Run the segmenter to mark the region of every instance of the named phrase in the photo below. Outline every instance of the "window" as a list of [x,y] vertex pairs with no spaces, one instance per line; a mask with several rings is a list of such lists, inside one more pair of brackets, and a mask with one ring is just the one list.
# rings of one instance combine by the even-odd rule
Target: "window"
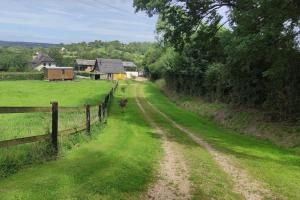
[[50,68],[51,67],[51,63],[49,63]]
[[65,74],[65,70],[63,68],[62,72],[63,76]]
[[43,63],[44,66],[46,66],[46,63]]

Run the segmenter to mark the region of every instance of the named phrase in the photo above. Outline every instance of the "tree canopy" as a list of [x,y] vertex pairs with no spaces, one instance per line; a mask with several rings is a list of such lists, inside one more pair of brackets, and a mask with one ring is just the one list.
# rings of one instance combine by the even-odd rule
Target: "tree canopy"
[[[299,49],[300,33],[300,1],[294,0],[174,0],[134,0],[135,11],[145,11],[149,16],[158,15],[157,31],[163,42],[162,48],[170,48],[178,53],[169,58],[170,62],[159,63],[161,76],[165,78],[168,86],[180,92],[201,95],[211,100],[219,100],[239,105],[254,106],[271,110],[285,118],[294,117],[300,113],[300,54]],[[167,65],[163,63],[174,63],[174,65]],[[227,14],[223,17],[225,9]]]

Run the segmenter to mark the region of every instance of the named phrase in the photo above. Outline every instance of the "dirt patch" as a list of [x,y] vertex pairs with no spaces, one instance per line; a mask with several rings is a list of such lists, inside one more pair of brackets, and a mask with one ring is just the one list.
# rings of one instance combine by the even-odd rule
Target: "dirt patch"
[[276,199],[272,194],[270,190],[262,183],[252,178],[248,174],[245,170],[241,169],[234,165],[231,157],[220,152],[215,149],[198,136],[187,129],[181,126],[168,117],[168,116],[160,111],[149,102],[146,99],[146,101],[154,110],[160,114],[177,128],[188,135],[197,143],[203,147],[212,155],[214,159],[223,170],[231,177],[234,184],[234,188],[235,192],[242,194],[247,200],[253,200],[272,199]]
[[151,125],[155,130],[155,132],[161,136],[163,144],[162,146],[164,151],[164,157],[160,163],[160,167],[157,173],[157,180],[149,189],[146,195],[141,199],[166,200],[187,200],[191,199],[190,190],[191,186],[188,177],[188,170],[184,159],[181,153],[175,148],[173,142],[169,141],[166,135],[161,128],[159,128],[156,124],[145,111],[140,102],[136,97],[137,105],[143,113],[146,119]]

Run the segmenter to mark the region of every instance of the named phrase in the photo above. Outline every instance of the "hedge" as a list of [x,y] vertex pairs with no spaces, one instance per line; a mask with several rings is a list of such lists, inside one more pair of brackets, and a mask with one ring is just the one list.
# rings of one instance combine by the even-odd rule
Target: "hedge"
[[91,76],[91,73],[89,72],[79,71],[75,71],[75,74],[80,76],[89,77]]
[[44,77],[44,73],[42,72],[0,72],[0,80],[42,80]]

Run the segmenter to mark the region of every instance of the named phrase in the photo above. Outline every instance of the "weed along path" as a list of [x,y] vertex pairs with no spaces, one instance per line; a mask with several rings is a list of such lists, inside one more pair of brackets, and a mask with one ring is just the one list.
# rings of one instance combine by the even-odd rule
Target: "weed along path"
[[213,157],[216,161],[229,176],[233,179],[234,185],[234,190],[238,193],[242,194],[247,200],[261,200],[267,198],[271,198],[272,196],[271,191],[267,189],[263,184],[252,178],[248,175],[246,171],[239,168],[232,164],[230,157],[223,154],[215,149],[206,142],[203,139],[196,135],[186,128],[185,128],[174,121],[164,113],[159,110],[155,107],[148,101],[146,100],[147,104],[154,110],[166,119],[170,123],[175,127],[181,131],[186,134],[194,141],[198,144],[205,148]]
[[164,155],[159,167],[158,174],[158,180],[152,185],[144,198],[150,199],[161,200],[166,200],[170,199],[175,200],[186,200],[191,199],[190,188],[190,183],[188,179],[188,173],[185,161],[180,151],[176,150],[176,149],[172,141],[170,141],[164,131],[155,123],[151,117],[145,110],[141,104],[137,94],[135,99],[138,106],[144,115],[147,120],[151,125],[162,140],[162,144],[164,152]]

